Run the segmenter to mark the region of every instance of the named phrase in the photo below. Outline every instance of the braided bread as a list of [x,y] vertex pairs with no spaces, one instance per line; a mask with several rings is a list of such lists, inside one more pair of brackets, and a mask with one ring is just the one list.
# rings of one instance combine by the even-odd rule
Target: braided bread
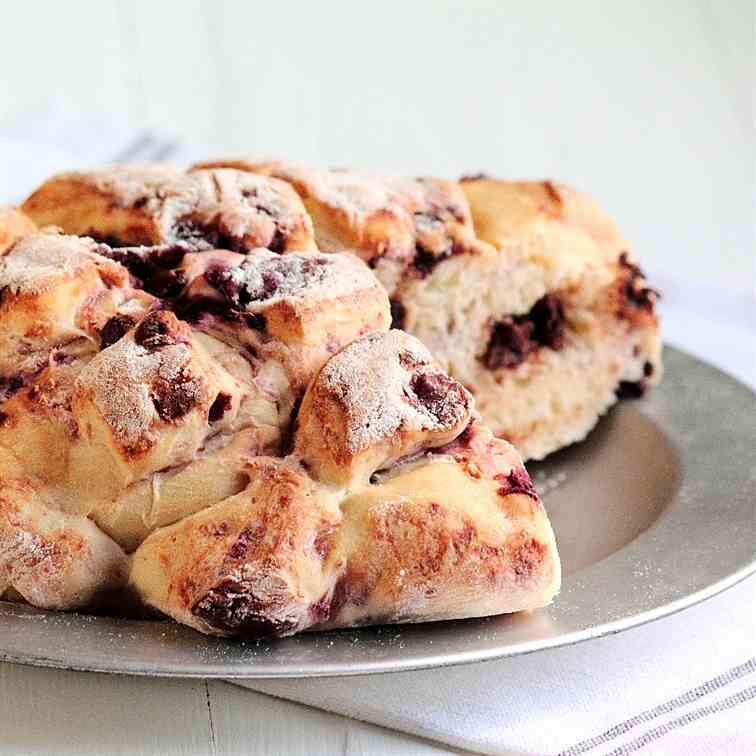
[[[73,233],[87,233],[123,246],[138,240],[151,244],[179,242],[196,251],[215,245],[242,252],[248,233],[228,231],[229,206],[250,205],[242,188],[252,177],[258,182],[255,197],[285,186],[293,190],[284,204],[268,205],[265,220],[277,229],[267,245],[279,253],[303,243],[301,232],[291,241],[291,229],[304,230],[305,242],[327,252],[351,252],[367,262],[390,295],[393,325],[412,333],[428,346],[441,366],[473,393],[484,421],[500,436],[514,443],[525,459],[540,459],[556,449],[583,438],[617,397],[638,396],[661,378],[660,340],[655,305],[658,294],[646,285],[645,279],[612,221],[587,196],[550,182],[507,182],[478,176],[457,183],[438,179],[385,178],[343,170],[319,171],[286,161],[258,161],[243,158],[200,163],[187,175],[165,167],[118,169],[53,177],[27,200],[23,208],[38,224],[54,223]],[[182,288],[184,274],[171,263],[175,248],[136,255],[121,251],[123,261],[158,295]],[[145,218],[159,217],[161,232],[143,232]],[[221,185],[214,193],[196,188]]]
[[[80,223],[78,230],[132,246],[115,247],[89,237],[28,231],[0,256],[0,594],[57,610],[95,606],[107,596],[109,607],[124,611],[134,598],[205,633],[269,637],[315,628],[483,615],[542,607],[559,588],[559,561],[550,524],[518,454],[506,441],[495,439],[475,416],[472,396],[434,363],[428,350],[407,333],[390,330],[389,297],[366,265],[353,255],[320,253],[306,237],[302,251],[290,247],[309,223],[297,195],[286,183],[219,170],[221,186],[253,186],[266,197],[269,181],[282,201],[270,204],[268,243],[280,238],[284,255],[255,246],[263,236],[253,211],[248,224],[234,227],[216,206],[190,202],[196,233],[176,233],[184,200],[165,188],[185,185],[174,171],[150,169],[136,205],[106,195],[115,182],[94,177],[64,177],[60,186],[40,190],[27,206],[40,225]],[[77,213],[45,206],[50,197],[80,203]],[[214,249],[233,228],[235,249]]]

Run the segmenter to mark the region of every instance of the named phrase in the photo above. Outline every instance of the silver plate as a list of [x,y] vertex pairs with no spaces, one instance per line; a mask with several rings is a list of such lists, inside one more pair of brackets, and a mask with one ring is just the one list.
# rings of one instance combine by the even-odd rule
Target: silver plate
[[615,633],[670,614],[716,594],[756,570],[756,395],[720,371],[679,351],[667,347],[665,382],[644,400],[619,404],[601,423],[587,441],[557,454],[544,463],[528,466],[543,494],[556,531],[564,568],[563,590],[551,607],[534,613],[473,620],[384,627],[306,635],[271,643],[248,643],[207,637],[170,622],[148,622],[48,612],[0,601],[0,660],[55,667],[151,675],[221,677],[285,677],[346,675],[450,665],[521,654]]

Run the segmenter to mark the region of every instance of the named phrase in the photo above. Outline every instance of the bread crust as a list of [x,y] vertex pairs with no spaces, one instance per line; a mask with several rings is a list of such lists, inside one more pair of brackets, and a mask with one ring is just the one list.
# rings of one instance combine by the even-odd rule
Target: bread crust
[[0,256],[4,255],[17,240],[36,231],[36,226],[31,219],[18,209],[11,207],[0,207]]
[[[298,417],[292,454],[284,459],[255,459],[248,467],[250,483],[241,493],[148,537],[134,555],[130,581],[150,605],[208,634],[256,637],[283,636],[306,630],[477,616],[541,607],[552,600],[561,580],[555,540],[542,505],[516,451],[470,418],[471,403],[462,386],[448,386],[443,401],[453,406],[423,403],[411,388],[424,380],[450,380],[432,364],[426,350],[411,336],[395,331],[361,338],[329,360],[309,388]],[[374,365],[384,362],[386,391],[374,393]],[[352,392],[362,389],[364,404],[356,410]],[[329,405],[327,421],[317,408],[321,401]]]
[[[23,205],[32,221],[98,239],[21,232],[0,258],[0,470],[6,484],[1,533],[14,545],[14,567],[0,561],[0,591],[19,591],[27,600],[62,608],[90,604],[102,590],[122,587],[127,561],[129,588],[151,606],[206,633],[268,638],[313,629],[486,615],[547,605],[559,588],[559,561],[548,519],[511,439],[526,458],[537,458],[584,436],[619,393],[642,390],[662,376],[656,298],[614,223],[587,196],[551,182],[385,178],[348,171],[316,171],[286,162],[243,159],[202,164],[187,173],[164,167],[119,168],[52,178]],[[30,552],[17,545],[63,534],[49,585]],[[83,543],[81,568],[64,546],[66,537]],[[390,326],[391,319],[426,344]]]
[[139,166],[117,166],[92,172],[60,174],[49,179],[23,203],[23,211],[40,226],[55,225],[67,233],[94,237],[115,246],[184,244],[193,249],[211,249],[219,246],[241,252],[260,247],[267,247],[279,252],[314,248],[311,221],[296,193],[285,182],[231,170],[198,171],[188,174],[163,164],[148,164]]

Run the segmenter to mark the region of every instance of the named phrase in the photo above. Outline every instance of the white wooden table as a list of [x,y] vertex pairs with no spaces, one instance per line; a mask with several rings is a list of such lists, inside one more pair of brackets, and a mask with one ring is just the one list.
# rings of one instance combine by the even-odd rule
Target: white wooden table
[[427,741],[293,703],[274,698],[218,681],[157,679],[42,669],[0,663],[0,755],[22,756],[37,754],[75,755],[140,754],[167,756],[253,754],[263,756],[298,755],[317,756],[391,754],[418,754],[423,755],[456,753]]

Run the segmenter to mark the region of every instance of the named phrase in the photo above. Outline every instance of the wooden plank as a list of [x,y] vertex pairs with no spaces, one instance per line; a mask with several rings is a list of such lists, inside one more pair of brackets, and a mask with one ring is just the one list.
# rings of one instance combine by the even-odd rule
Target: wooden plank
[[209,681],[209,690],[217,756],[234,756],[251,753],[269,756],[284,754],[295,756],[390,756],[394,754],[416,754],[426,756],[455,753],[438,745],[415,737],[259,693],[219,681]]
[[103,675],[18,666],[0,663],[0,754],[26,755],[54,753],[58,756],[96,754],[138,754],[166,756],[213,753],[206,686],[204,682]]

